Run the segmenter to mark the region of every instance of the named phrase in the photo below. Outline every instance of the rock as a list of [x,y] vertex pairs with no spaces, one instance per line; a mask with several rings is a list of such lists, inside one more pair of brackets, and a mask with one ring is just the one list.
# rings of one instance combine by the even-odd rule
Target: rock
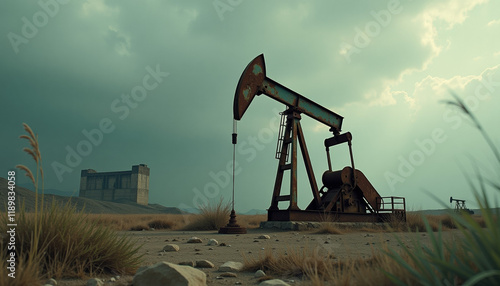
[[141,267],[137,270],[136,274],[145,270],[149,267],[147,266],[143,266]]
[[226,246],[226,243],[220,243],[219,246]]
[[202,243],[202,239],[201,239],[197,237],[192,237],[188,239],[187,242],[188,243]]
[[86,286],[103,286],[104,284],[105,283],[101,280],[97,278],[92,278],[88,280],[87,279]]
[[57,281],[53,278],[52,278],[48,280],[45,285],[50,285],[54,286],[57,285]]
[[200,260],[195,262],[197,263],[195,264],[197,268],[213,268],[216,266],[213,263],[207,260]]
[[189,266],[194,267],[194,265],[195,265],[193,261],[185,261],[177,263],[180,265],[185,265]]
[[178,265],[166,262],[159,262],[136,274],[133,279],[133,286],[165,286],[169,285],[190,286],[206,286],[206,274],[200,270],[187,266]]
[[224,264],[219,267],[219,271],[222,272],[239,272],[243,267],[243,263],[239,262],[227,261],[229,262],[225,262]]
[[261,239],[270,239],[270,236],[268,235],[262,235],[257,238]]
[[214,246],[219,244],[217,240],[213,239],[210,239],[207,244],[209,246]]
[[237,274],[230,272],[223,272],[225,273],[221,273],[220,276],[223,277],[237,277]]
[[164,246],[163,251],[168,252],[176,252],[180,250],[180,247],[178,245],[174,244],[168,244]]
[[111,277],[110,280],[110,282],[116,282],[116,278],[115,277]]
[[255,278],[258,278],[266,276],[266,273],[265,272],[261,270],[257,270],[254,275]]
[[262,286],[290,286],[289,284],[279,279],[271,279],[273,280],[268,280],[264,281],[257,285]]

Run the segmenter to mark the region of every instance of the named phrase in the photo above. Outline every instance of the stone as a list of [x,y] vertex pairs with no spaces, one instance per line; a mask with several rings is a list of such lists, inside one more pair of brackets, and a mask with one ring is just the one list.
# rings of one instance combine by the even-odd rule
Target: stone
[[201,239],[197,237],[192,237],[188,239],[187,242],[188,243],[202,243],[202,239]]
[[178,245],[174,244],[168,244],[164,246],[163,251],[168,252],[176,252],[180,250],[180,247]]
[[149,266],[143,266],[137,269],[139,270],[136,271],[136,275],[137,274],[147,269]]
[[236,274],[232,272],[223,272],[225,273],[221,273],[220,276],[223,277],[237,277],[237,274]]
[[257,285],[262,286],[290,286],[290,285],[282,280],[278,279],[271,279],[273,280],[268,280],[264,281]]
[[178,265],[184,265],[194,267],[195,265],[196,264],[192,261],[186,261],[178,263]]
[[206,286],[206,274],[200,270],[187,266],[178,265],[166,262],[159,262],[138,273],[134,276],[132,284],[135,286],[166,286],[170,285],[174,286]]
[[46,283],[46,285],[50,285],[55,286],[57,285],[57,281],[53,278],[49,279]]
[[105,283],[101,280],[97,278],[92,278],[88,280],[87,279],[86,286],[103,286],[104,284]]
[[110,280],[110,282],[116,282],[116,278],[115,277],[111,277]]
[[257,270],[254,275],[255,278],[258,278],[266,276],[266,273],[262,270]]
[[240,262],[228,261],[219,267],[219,271],[222,272],[239,272],[243,267],[243,263]]
[[219,244],[217,240],[213,239],[210,239],[207,244],[209,246],[214,246]]
[[262,239],[270,239],[270,236],[268,235],[261,235],[257,238]]
[[197,263],[195,264],[197,268],[213,268],[216,266],[213,263],[207,260],[200,260],[195,262]]

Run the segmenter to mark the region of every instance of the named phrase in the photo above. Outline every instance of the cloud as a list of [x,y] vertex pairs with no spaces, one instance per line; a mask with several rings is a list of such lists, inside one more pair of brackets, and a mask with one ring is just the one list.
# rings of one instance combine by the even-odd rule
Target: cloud
[[457,75],[449,78],[445,78],[436,76],[428,76],[415,84],[415,89],[412,95],[416,108],[426,110],[424,107],[432,105],[441,100],[450,99],[450,93],[451,91],[468,98],[472,101],[481,101],[488,100],[491,96],[500,94],[500,64],[484,69],[480,74],[463,76]]
[[500,19],[495,19],[497,20],[493,20],[487,23],[487,25],[488,27],[495,26],[500,24]]
[[468,13],[478,5],[488,2],[488,0],[460,1],[462,0],[451,0],[443,2],[443,1],[430,4],[415,20],[416,23],[422,23],[424,29],[421,35],[421,40],[423,45],[428,46],[432,49],[433,53],[423,65],[424,71],[432,61],[432,60],[440,54],[443,48],[443,45],[447,45],[447,42],[442,39],[439,39],[439,30],[444,29],[451,30],[456,24],[461,24],[468,18]]

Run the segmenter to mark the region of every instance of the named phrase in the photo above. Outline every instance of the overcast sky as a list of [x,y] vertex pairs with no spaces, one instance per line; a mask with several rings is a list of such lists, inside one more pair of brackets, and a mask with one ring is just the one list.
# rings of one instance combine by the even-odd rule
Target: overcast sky
[[[500,2],[484,0],[400,1],[253,1],[235,0],[197,1],[70,1],[66,0],[10,1],[0,3],[1,34],[0,49],[1,122],[0,177],[17,164],[33,166],[28,155],[20,151],[27,143],[17,137],[23,133],[22,122],[28,123],[39,136],[47,187],[78,193],[81,170],[114,171],[130,169],[132,165],[143,163],[151,168],[149,201],[167,206],[192,207],[206,200],[231,199],[230,171],[233,96],[238,80],[245,66],[262,52],[266,61],[267,76],[344,117],[343,131],[352,132],[355,164],[366,176],[382,196],[405,196],[408,209],[432,209],[440,205],[426,193],[431,193],[446,202],[451,196],[469,201],[470,207],[476,207],[465,177],[472,174],[469,158],[473,157],[484,170],[498,169],[486,144],[467,119],[440,101],[452,99],[450,90],[465,100],[499,146],[498,130],[500,99]],[[239,140],[236,155],[236,211],[269,208],[278,161],[274,158],[280,113],[286,107],[264,95],[255,99],[238,125]],[[330,129],[303,115],[302,124],[318,183],[328,166],[322,140],[331,136]],[[303,165],[299,165],[299,206],[305,208],[312,198]],[[335,169],[350,165],[347,146],[331,148]],[[495,176],[494,172],[484,171],[487,176]],[[19,182],[27,181],[18,175]]]

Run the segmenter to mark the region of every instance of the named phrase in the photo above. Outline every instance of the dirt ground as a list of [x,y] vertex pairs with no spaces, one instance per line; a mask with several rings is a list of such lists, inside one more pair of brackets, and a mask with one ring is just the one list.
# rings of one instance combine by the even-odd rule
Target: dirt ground
[[[229,235],[219,234],[215,231],[199,231],[193,232],[171,231],[134,231],[122,232],[122,234],[130,236],[142,245],[140,252],[144,257],[143,265],[150,265],[163,261],[174,263],[189,261],[208,260],[214,264],[216,268],[206,269],[199,269],[207,274],[207,285],[259,285],[253,272],[239,272],[236,277],[225,277],[221,279],[216,278],[221,274],[217,268],[227,261],[243,262],[245,258],[258,257],[270,249],[275,253],[283,253],[291,249],[317,249],[326,255],[333,255],[334,259],[357,258],[370,258],[374,252],[379,251],[385,245],[397,250],[403,247],[396,239],[396,235],[400,238],[402,243],[411,246],[413,239],[417,239],[425,243],[429,241],[428,235],[423,233],[352,232],[341,234],[316,234],[312,231],[286,231],[263,229],[249,229],[247,234],[235,235]],[[133,276],[123,276],[115,282],[108,281],[112,276],[100,278],[107,280],[105,285],[131,285]],[[303,281],[296,277],[274,277],[282,279],[292,285],[308,285],[307,281]],[[59,280],[58,285],[76,286],[85,285],[86,280]],[[163,247],[167,244],[177,244],[181,249],[177,252],[162,252]],[[207,246],[208,239],[214,239],[227,246]],[[187,243],[187,239],[194,236],[201,238],[204,243]],[[269,235],[271,239],[259,239],[258,237],[265,234]],[[453,232],[449,231],[444,234],[452,236]]]

